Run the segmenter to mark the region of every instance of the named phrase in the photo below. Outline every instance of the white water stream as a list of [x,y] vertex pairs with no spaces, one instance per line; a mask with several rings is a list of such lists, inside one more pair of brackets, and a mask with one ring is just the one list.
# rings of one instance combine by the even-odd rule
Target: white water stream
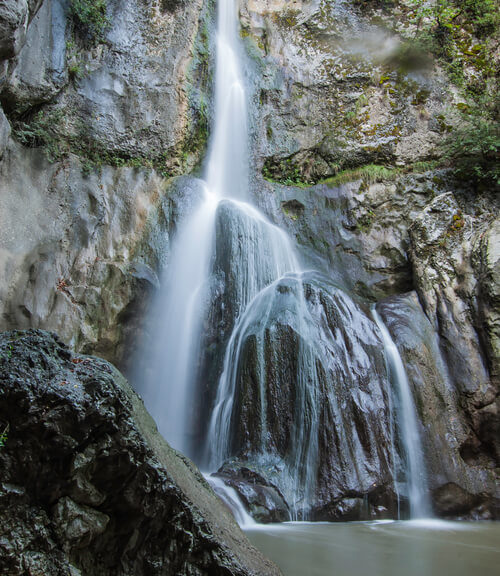
[[[233,291],[234,327],[227,346],[208,430],[205,455],[211,471],[215,471],[230,455],[231,419],[239,356],[244,338],[250,331],[257,337],[258,354],[262,355],[267,316],[281,295],[282,285],[288,283],[295,299],[289,310],[297,319],[297,333],[312,335],[299,344],[297,378],[298,402],[303,404],[303,420],[295,423],[292,447],[286,469],[294,496],[289,503],[293,519],[305,518],[314,491],[318,457],[317,438],[319,419],[316,414],[318,382],[315,357],[309,343],[314,341],[314,330],[309,328],[311,318],[305,301],[301,270],[291,242],[287,235],[247,202],[248,182],[248,157],[247,98],[240,64],[242,60],[235,0],[219,0],[217,4],[217,37],[215,113],[202,196],[196,209],[178,229],[156,306],[158,327],[154,335],[147,381],[138,386],[163,435],[178,450],[192,457],[193,401],[196,390],[203,326],[209,309],[208,298],[213,263],[216,258],[216,228],[225,212],[231,223],[230,230],[223,231],[230,235],[230,266],[235,270]],[[416,417],[401,359],[384,325],[374,311],[374,317],[383,335],[391,372],[396,382],[406,382],[401,388],[401,427],[408,464],[409,490],[413,516],[424,515],[426,511],[422,484],[417,481],[423,468],[421,451],[409,447],[416,441]],[[266,454],[266,413],[265,374],[260,375],[261,454]],[[250,520],[234,490],[226,487],[226,502],[236,508],[240,522],[248,524]],[[224,482],[210,479],[220,494],[224,489]]]
[[[207,310],[207,295],[214,249],[215,229],[219,210],[230,207],[237,235],[233,242],[232,264],[237,270],[235,292],[235,306],[238,317],[259,292],[288,272],[298,272],[299,268],[290,240],[284,232],[270,222],[254,207],[246,202],[248,187],[248,150],[247,101],[240,63],[242,58],[238,32],[238,23],[235,0],[222,0],[217,3],[217,41],[214,127],[209,150],[203,198],[194,212],[180,228],[174,240],[159,299],[155,307],[161,315],[155,323],[158,327],[154,337],[148,381],[139,386],[144,398],[162,433],[175,448],[190,456],[191,450],[190,430],[191,426],[190,400],[195,392],[197,358],[199,357],[202,326]],[[227,396],[227,387],[223,384],[219,389],[212,422],[218,421],[221,413],[226,418],[231,401]],[[212,462],[218,461],[223,451],[223,434],[211,431],[207,447]],[[227,368],[221,378],[224,383]]]
[[400,430],[400,436],[406,462],[406,480],[411,518],[429,518],[431,507],[427,496],[428,492],[425,467],[422,447],[418,430],[418,422],[412,394],[402,359],[396,346],[387,328],[374,307],[372,311],[373,317],[380,330],[382,336],[391,382],[396,391],[397,403],[396,411],[398,426]]

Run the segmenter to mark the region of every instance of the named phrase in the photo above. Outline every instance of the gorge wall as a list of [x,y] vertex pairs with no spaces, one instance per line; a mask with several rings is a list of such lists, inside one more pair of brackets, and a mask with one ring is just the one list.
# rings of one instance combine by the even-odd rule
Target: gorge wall
[[[498,204],[488,191],[475,196],[440,163],[439,145],[458,118],[462,97],[437,64],[407,71],[398,58],[405,13],[392,18],[380,10],[367,11],[350,2],[253,0],[240,2],[241,34],[249,56],[246,73],[252,90],[252,188],[258,206],[296,240],[305,262],[328,277],[332,285],[308,288],[322,303],[327,323],[335,330],[337,318],[327,315],[338,286],[350,292],[362,308],[381,300],[379,308],[404,359],[416,403],[436,513],[451,517],[491,518],[498,514],[500,277]],[[142,323],[162,266],[168,263],[170,238],[187,210],[205,149],[210,116],[214,6],[212,2],[108,1],[109,24],[102,38],[94,39],[77,23],[66,0],[7,2],[0,8],[0,71],[0,329],[37,328],[55,331],[78,352],[97,354],[131,373],[136,343],[146,337]],[[386,430],[372,427],[373,440],[360,442],[366,481],[356,486],[338,480],[335,494],[326,490],[314,514],[320,519],[384,516],[393,503],[386,463],[371,477],[374,445],[387,443]],[[287,518],[274,483],[244,461],[230,464],[221,472],[248,497],[248,504],[257,509],[270,493],[278,505],[277,519]],[[376,396],[377,380],[354,369],[363,384],[366,380],[374,414],[386,404]],[[241,438],[249,437],[253,424],[249,399],[241,401]],[[282,332],[277,350],[294,350],[294,327],[276,321]],[[375,334],[372,344],[382,373],[381,345]],[[272,378],[276,391],[287,374],[286,366]],[[218,362],[207,375],[208,388],[222,368]],[[212,340],[220,346],[228,336],[227,325]],[[276,411],[287,420],[289,408],[285,403]],[[362,405],[354,401],[346,418]]]

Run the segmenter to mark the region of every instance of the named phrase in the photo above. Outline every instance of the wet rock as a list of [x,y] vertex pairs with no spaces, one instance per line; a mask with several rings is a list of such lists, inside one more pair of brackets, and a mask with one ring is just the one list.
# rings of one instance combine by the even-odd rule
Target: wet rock
[[63,497],[57,503],[54,508],[52,515],[60,541],[67,550],[74,548],[82,549],[88,547],[95,538],[104,532],[110,520],[109,516],[89,507],[80,505],[76,503],[68,497]]
[[279,574],[274,566],[251,547],[231,516],[193,465],[164,442],[139,399],[112,365],[101,359],[73,354],[53,334],[32,330],[3,333],[0,337],[0,422],[3,430],[8,427],[6,444],[0,448],[0,539],[2,543],[0,566],[1,572],[19,576],[29,570],[51,576],[74,575],[152,575],[191,574],[264,575]]
[[254,520],[260,523],[285,522],[291,519],[290,510],[278,488],[270,483],[262,474],[248,467],[248,463],[244,464],[239,464],[236,462],[232,461],[227,463],[217,472],[216,476],[221,478],[225,483],[235,489]]
[[[445,352],[431,322],[424,313],[415,292],[384,300],[378,307],[383,316],[403,359],[419,419],[419,432],[424,450],[426,466],[426,478],[431,492],[436,500],[434,504],[436,514],[476,517],[475,507],[480,502],[483,508],[483,514],[493,517],[497,515],[500,496],[494,458],[484,436],[476,433],[479,414],[492,425],[496,418],[495,400],[493,396],[486,410],[476,408],[472,414],[463,408],[467,401],[447,366]],[[451,485],[449,498],[456,496],[455,505],[461,509],[453,513],[453,504],[445,505],[440,499],[445,497]],[[495,446],[497,441],[488,436]],[[460,492],[468,497],[461,499]],[[475,438],[475,444],[470,443]]]
[[0,107],[0,160],[2,159],[3,155],[8,143],[11,132],[10,125],[2,109]]
[[485,344],[491,376],[496,379],[500,379],[500,242],[500,219],[496,218],[479,237],[479,241],[474,242],[476,247],[472,256],[474,268],[478,282],[478,315],[481,322],[478,328]]
[[453,483],[448,483],[433,492],[433,500],[436,511],[441,517],[468,519],[469,520],[491,520],[499,516],[499,505],[493,503],[487,495],[474,495],[469,493],[459,486]]
[[235,365],[231,375],[235,391],[229,438],[229,454],[244,462],[250,462],[259,475],[283,495],[293,517],[331,519],[338,517],[335,503],[354,494],[362,498],[375,488],[391,493],[394,448],[390,436],[391,423],[388,408],[389,387],[377,328],[362,309],[339,289],[321,278],[307,276],[301,280],[289,276],[262,292],[237,326]]
[[440,345],[453,382],[460,396],[460,402],[472,424],[471,436],[465,444],[469,459],[475,453],[490,458],[498,465],[499,448],[498,443],[499,385],[497,374],[499,369],[497,316],[498,278],[499,255],[489,242],[497,237],[498,221],[481,220],[470,214],[463,212],[452,193],[446,193],[435,198],[415,220],[410,230],[411,246],[410,250],[415,273],[416,287],[425,312],[440,335]]

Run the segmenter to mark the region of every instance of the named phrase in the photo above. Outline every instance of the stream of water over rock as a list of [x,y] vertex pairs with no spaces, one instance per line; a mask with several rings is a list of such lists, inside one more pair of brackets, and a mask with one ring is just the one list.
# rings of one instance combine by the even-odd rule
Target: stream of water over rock
[[[163,435],[174,447],[194,459],[203,469],[220,474],[213,482],[219,493],[225,484],[232,487],[226,500],[241,505],[239,494],[252,512],[273,509],[280,520],[330,519],[376,513],[398,515],[400,494],[410,501],[411,515],[429,514],[422,481],[423,463],[413,402],[400,356],[380,317],[364,303],[357,302],[322,274],[303,268],[290,238],[249,202],[247,102],[235,0],[220,0],[217,5],[216,71],[214,121],[204,181],[198,181],[192,212],[179,224],[154,311],[156,330],[148,354],[148,375],[138,386]],[[402,467],[404,478],[395,478]],[[393,411],[393,395],[399,409]]]

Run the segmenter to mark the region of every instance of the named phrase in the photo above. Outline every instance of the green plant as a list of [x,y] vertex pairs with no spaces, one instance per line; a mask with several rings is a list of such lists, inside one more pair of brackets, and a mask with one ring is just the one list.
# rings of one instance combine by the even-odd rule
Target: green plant
[[6,443],[8,439],[9,425],[8,423],[0,434],[0,448],[5,446]]
[[70,0],[70,13],[75,29],[91,43],[96,43],[104,41],[104,34],[109,25],[109,20],[106,13],[107,5],[106,0]]
[[58,130],[64,116],[64,112],[60,109],[49,111],[40,110],[28,121],[19,121],[14,123],[13,128],[13,133],[22,144],[31,148],[44,147],[47,158],[52,162],[59,160],[68,153],[67,144],[61,137]]
[[272,182],[277,182],[289,186],[306,187],[316,183],[311,177],[306,176],[307,171],[307,167],[297,164],[292,157],[283,159],[277,160],[270,158],[266,160],[262,169],[262,174],[265,179]]
[[80,63],[73,63],[68,66],[68,72],[70,79],[74,80],[78,80],[82,78],[84,73],[84,69]]
[[366,213],[359,217],[356,223],[356,227],[362,232],[367,233],[370,229],[374,221],[375,215],[374,211],[369,208]]
[[500,186],[500,129],[499,124],[492,119],[492,113],[486,107],[479,105],[462,109],[460,124],[452,130],[442,144],[442,150],[444,159],[452,169],[457,178],[468,181],[480,186]]
[[401,173],[401,169],[395,168],[388,168],[385,166],[372,164],[368,164],[357,168],[344,170],[331,177],[324,180],[321,182],[331,187],[337,187],[344,184],[358,180],[362,180],[364,184],[368,185],[386,180],[393,180]]

